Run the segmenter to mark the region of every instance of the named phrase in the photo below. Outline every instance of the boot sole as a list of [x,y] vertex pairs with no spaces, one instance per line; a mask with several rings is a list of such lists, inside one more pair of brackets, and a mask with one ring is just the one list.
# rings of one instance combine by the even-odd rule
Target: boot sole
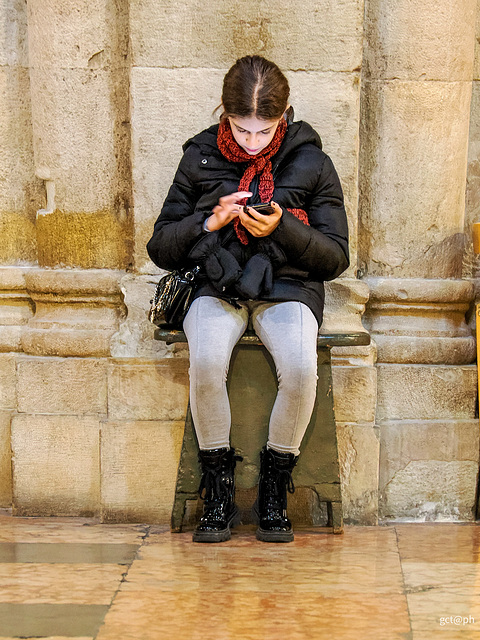
[[[265,530],[258,526],[256,533],[256,537],[259,541],[276,543],[277,542],[292,542],[294,539],[294,535],[293,530],[286,532],[282,532]],[[256,501],[252,508],[252,514],[254,523],[259,524],[260,520],[257,501]]]
[[235,506],[235,510],[229,520],[226,528],[222,530],[209,532],[203,531],[194,531],[192,538],[192,542],[209,543],[215,543],[227,541],[231,538],[231,533],[230,529],[237,525],[240,521],[238,508]]
[[230,528],[228,526],[226,529],[218,531],[212,532],[194,532],[192,538],[193,542],[206,543],[216,543],[226,541],[230,539],[231,535]]
[[259,527],[256,531],[256,537],[259,541],[275,543],[286,543],[294,541],[294,535],[293,531],[285,532],[274,531],[264,530]]

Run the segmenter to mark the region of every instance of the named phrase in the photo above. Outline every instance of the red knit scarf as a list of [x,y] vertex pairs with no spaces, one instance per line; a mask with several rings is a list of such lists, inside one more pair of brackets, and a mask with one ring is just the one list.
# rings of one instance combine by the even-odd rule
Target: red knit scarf
[[[287,124],[284,118],[280,120],[272,140],[267,147],[257,154],[253,156],[244,151],[234,139],[228,117],[220,121],[217,138],[218,147],[224,157],[231,162],[249,162],[248,166],[239,184],[238,191],[248,191],[251,183],[256,175],[260,173],[259,184],[259,194],[262,203],[268,203],[272,199],[274,188],[271,159],[279,150],[287,129]],[[238,216],[233,223],[238,238],[244,245],[248,244],[248,236]],[[309,225],[307,213],[302,209],[287,209],[305,224]],[[246,204],[247,198],[241,200],[240,204]]]

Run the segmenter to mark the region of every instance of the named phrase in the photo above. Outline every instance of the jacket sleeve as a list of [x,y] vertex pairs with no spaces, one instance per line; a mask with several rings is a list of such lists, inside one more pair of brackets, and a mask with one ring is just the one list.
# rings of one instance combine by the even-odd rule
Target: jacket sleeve
[[159,267],[169,270],[176,269],[186,264],[187,255],[197,240],[205,234],[203,230],[203,222],[212,211],[199,209],[197,205],[199,194],[194,181],[188,168],[193,165],[194,148],[188,147],[181,161],[159,216],[155,222],[153,234],[147,245],[147,251],[152,261]]
[[307,210],[310,225],[303,223],[285,208],[279,225],[270,236],[279,244],[285,252],[289,263],[308,272],[313,279],[321,281],[335,279],[349,266],[348,235],[348,227],[341,185],[336,171],[330,158],[325,156],[318,180],[312,194],[312,198]]

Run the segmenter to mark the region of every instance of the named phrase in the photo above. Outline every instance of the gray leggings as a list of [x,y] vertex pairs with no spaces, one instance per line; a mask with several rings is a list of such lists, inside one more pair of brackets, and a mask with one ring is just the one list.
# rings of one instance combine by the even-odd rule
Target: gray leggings
[[190,355],[190,399],[192,415],[200,448],[205,449],[230,447],[231,414],[226,384],[228,370],[233,348],[244,332],[250,320],[255,332],[273,357],[278,379],[278,392],[269,423],[268,447],[281,452],[298,454],[300,445],[311,416],[316,395],[317,373],[317,345],[318,323],[311,310],[301,302],[293,301],[276,303],[256,301],[239,302],[239,309],[220,299],[204,296],[194,301],[184,321],[184,330],[188,340]]

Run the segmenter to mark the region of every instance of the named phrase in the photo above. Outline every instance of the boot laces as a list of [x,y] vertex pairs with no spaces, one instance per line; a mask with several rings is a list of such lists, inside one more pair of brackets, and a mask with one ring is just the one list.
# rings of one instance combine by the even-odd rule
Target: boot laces
[[295,493],[295,488],[291,472],[291,470],[287,469],[277,470],[278,475],[275,478],[271,477],[269,479],[271,483],[270,485],[272,488],[269,492],[268,488],[264,494],[265,505],[274,511],[279,509],[285,512],[287,505],[286,495],[287,491],[291,494]]
[[277,490],[280,491],[284,485],[289,493],[292,494],[295,492],[295,488],[292,476],[292,471],[288,469],[284,469],[280,470],[278,476],[276,480],[277,486]]
[[221,500],[228,497],[228,485],[225,477],[216,470],[212,469],[206,469],[202,475],[198,493],[201,499],[205,500],[208,496],[211,499],[217,499]]
[[221,501],[229,497],[229,489],[233,481],[233,474],[237,461],[243,461],[243,457],[239,455],[233,455],[231,468],[223,466],[220,468],[211,466],[205,466],[202,475],[198,492],[201,499],[219,500]]

